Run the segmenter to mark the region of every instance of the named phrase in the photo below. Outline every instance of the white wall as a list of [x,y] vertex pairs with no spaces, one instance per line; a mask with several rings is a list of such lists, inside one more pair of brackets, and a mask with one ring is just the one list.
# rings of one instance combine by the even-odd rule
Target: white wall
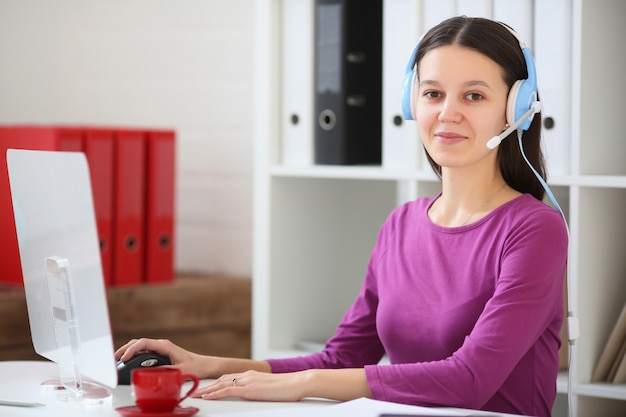
[[205,272],[244,276],[251,275],[252,159],[253,0],[0,0],[0,124],[81,124],[174,128],[177,132],[176,270],[180,272]]

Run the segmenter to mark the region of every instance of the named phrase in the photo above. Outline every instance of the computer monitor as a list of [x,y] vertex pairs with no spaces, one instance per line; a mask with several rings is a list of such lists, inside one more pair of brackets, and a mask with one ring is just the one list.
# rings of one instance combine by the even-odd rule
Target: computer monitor
[[6,157],[21,264],[33,345],[36,353],[59,364],[62,399],[73,399],[86,402],[107,401],[111,396],[109,388],[117,386],[117,373],[99,248],[89,172],[85,155],[81,153],[8,149]]

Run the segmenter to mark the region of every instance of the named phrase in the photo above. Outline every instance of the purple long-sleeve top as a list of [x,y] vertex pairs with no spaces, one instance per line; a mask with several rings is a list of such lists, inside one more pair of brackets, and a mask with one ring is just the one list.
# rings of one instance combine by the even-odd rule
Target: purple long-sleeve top
[[[274,373],[317,368],[363,368],[374,399],[426,406],[450,406],[549,417],[556,393],[556,380],[559,364],[560,330],[563,319],[563,283],[567,258],[567,232],[560,213],[529,195],[523,195],[495,209],[479,221],[460,227],[444,227],[434,224],[426,214],[434,199],[421,198],[397,207],[383,224],[370,258],[364,282],[359,294],[322,352],[303,357],[268,360]],[[391,365],[378,364],[386,352]]]

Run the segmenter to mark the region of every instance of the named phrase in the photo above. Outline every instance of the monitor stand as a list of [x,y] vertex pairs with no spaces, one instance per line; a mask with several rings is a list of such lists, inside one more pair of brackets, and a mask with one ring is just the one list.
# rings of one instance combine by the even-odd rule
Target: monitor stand
[[68,259],[56,256],[45,258],[45,266],[54,333],[57,347],[61,350],[61,360],[56,361],[59,366],[59,379],[44,381],[41,385],[43,389],[55,391],[59,400],[69,402],[74,402],[93,405],[112,401],[112,393],[107,387],[91,382],[83,381],[80,370],[81,339],[78,319],[75,313],[76,305]]

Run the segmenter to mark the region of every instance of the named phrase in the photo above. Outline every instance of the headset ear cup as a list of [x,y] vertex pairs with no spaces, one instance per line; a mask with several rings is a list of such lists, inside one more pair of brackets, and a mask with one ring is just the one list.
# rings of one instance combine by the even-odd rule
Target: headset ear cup
[[405,74],[402,91],[402,106],[403,116],[405,120],[414,120],[414,116],[412,98],[413,84],[415,80],[415,73],[416,72],[412,71]]
[[417,74],[415,66],[415,62],[417,53],[421,40],[421,37],[413,49],[405,69],[405,73],[403,81],[401,98],[403,115],[405,120],[414,120],[413,102],[412,97],[414,86],[417,81]]
[[411,96],[410,107],[411,111],[412,119],[413,120],[417,121],[415,103],[415,92],[418,85],[418,78],[416,70],[413,75],[411,86],[411,93],[410,98]]
[[[517,84],[515,94],[515,99],[514,120],[519,120],[530,110],[534,103],[538,100],[536,68],[532,54],[529,48],[522,46],[522,52],[526,65],[528,77],[527,79],[517,81],[515,84]],[[520,124],[519,129],[524,130],[528,130],[534,117],[534,113],[528,118],[526,119]],[[513,92],[513,87],[510,94]]]
[[[507,102],[507,113],[506,111],[507,123],[512,125],[517,121],[523,118],[524,116],[537,100],[537,93],[533,83],[528,80],[517,80],[511,88]],[[534,114],[519,124],[519,129],[527,131],[534,117]]]
[[[517,119],[518,115],[519,114],[517,110],[518,106],[518,101],[520,88],[524,80],[517,80],[512,86],[509,92],[507,100],[506,117],[506,121],[509,125],[513,125]],[[526,111],[524,110],[520,113],[522,114]]]

